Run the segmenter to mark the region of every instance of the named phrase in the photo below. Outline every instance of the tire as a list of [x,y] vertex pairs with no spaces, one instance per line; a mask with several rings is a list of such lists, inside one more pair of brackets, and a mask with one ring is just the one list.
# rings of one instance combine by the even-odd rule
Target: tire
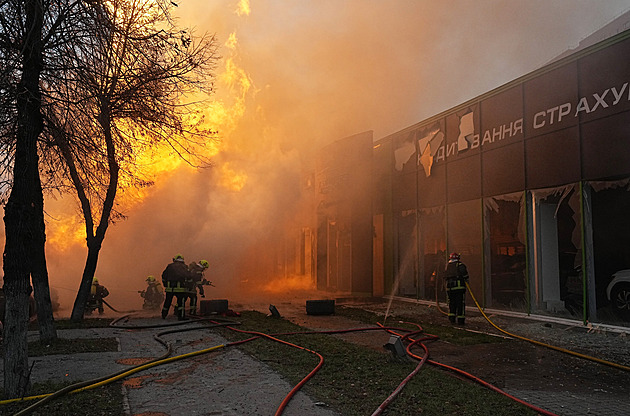
[[611,292],[611,302],[613,310],[620,318],[626,321],[630,321],[630,284],[626,283],[622,283],[616,285]]
[[335,310],[335,300],[306,300],[306,311],[308,315],[330,315],[334,314]]
[[222,299],[217,299],[213,300],[202,300],[199,304],[199,310],[201,316],[208,316],[213,314],[217,314],[226,313],[228,310],[228,300]]

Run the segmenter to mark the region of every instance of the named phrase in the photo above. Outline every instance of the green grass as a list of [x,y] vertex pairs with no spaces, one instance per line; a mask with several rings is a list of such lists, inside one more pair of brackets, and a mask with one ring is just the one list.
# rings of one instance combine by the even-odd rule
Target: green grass
[[[59,330],[70,329],[100,328],[105,328],[109,326],[113,319],[99,318],[85,318],[80,321],[76,322],[69,319],[60,319],[54,321],[55,329]],[[29,331],[37,331],[39,328],[37,321],[34,321],[29,324]]]
[[[410,359],[394,359],[390,353],[360,346],[326,334],[299,334],[277,336],[282,339],[317,352],[324,356],[324,366],[302,389],[316,401],[323,402],[344,416],[371,414],[417,366],[417,361]],[[414,414],[433,415],[455,414],[467,416],[486,415],[536,415],[533,411],[501,395],[426,364],[422,369],[405,387],[383,414],[408,415]],[[238,345],[241,350],[267,364],[294,385],[315,368],[319,360],[314,354],[265,339],[259,339]],[[69,414],[94,415],[122,415],[122,392],[119,382],[55,400],[31,414],[52,416]],[[237,329],[257,331],[269,334],[304,332],[304,328],[283,319],[274,319],[257,312],[243,312]],[[463,346],[489,342],[502,342],[500,338],[460,330],[435,324],[424,324],[425,331]],[[373,324],[383,319],[376,314],[359,309],[338,307],[335,313],[357,321]],[[47,383],[33,386],[32,395],[57,391],[65,385]],[[215,330],[231,341],[247,339],[253,336],[221,328]],[[26,402],[4,405],[0,409],[2,414],[12,414],[34,403]],[[413,317],[389,317],[387,324],[415,329],[398,321],[414,321]],[[97,325],[109,324],[109,320],[92,319],[79,324],[85,325],[91,322]],[[64,339],[56,348],[70,348]],[[68,320],[67,325],[76,325]],[[83,346],[79,352],[86,352]]]
[[[33,411],[32,415],[39,415],[52,416],[56,415],[117,416],[124,414],[122,406],[123,398],[121,381],[75,394],[66,395],[60,398],[56,399]],[[39,341],[33,341],[28,343],[28,352],[30,357],[59,354],[70,354],[94,352],[109,352],[118,350],[118,341],[114,338],[77,338],[71,339],[59,338],[49,343],[43,344]],[[69,320],[55,320],[55,329],[76,329],[108,327],[112,319],[90,318],[76,323]],[[33,384],[28,392],[28,396],[52,393],[66,387],[70,383],[59,383],[47,382]],[[34,404],[38,400],[29,400],[23,402],[19,402],[1,405],[0,414],[14,414]],[[38,331],[37,322],[29,324],[29,330]],[[0,397],[4,396],[0,389]]]
[[[102,416],[119,416],[124,414],[122,402],[123,404],[122,382],[115,382],[104,386],[74,394],[67,395],[57,398],[34,410],[30,415],[50,416],[63,415]],[[53,383],[37,383],[32,386],[32,390],[29,395],[36,395],[52,393],[65,387],[69,384]],[[0,410],[0,414],[12,415],[34,404],[38,400],[28,400],[28,401],[5,404],[1,405]]]
[[[28,355],[32,357],[49,355],[97,352],[109,352],[118,350],[118,341],[114,338],[75,338],[71,339],[67,338],[60,338],[48,343],[42,343],[39,341],[33,341],[28,343]],[[55,328],[58,330],[71,329],[102,328],[108,327],[112,319],[90,318],[78,322],[74,322],[68,319],[55,321]],[[29,323],[29,331],[38,331],[38,326],[37,321]],[[0,357],[4,357],[4,350],[0,348]]]
[[[476,332],[465,331],[460,328],[451,325],[445,326],[432,323],[420,323],[424,333],[438,336],[440,340],[457,345],[463,346],[487,343],[505,342],[504,338],[484,334]],[[375,313],[358,308],[339,306],[335,309],[335,314],[351,319],[370,324],[383,323],[383,317]],[[386,322],[387,326],[402,326],[399,321],[408,322],[417,322],[419,318],[409,315],[390,315]],[[414,325],[407,328],[418,329]]]
[[[303,390],[317,401],[321,401],[346,416],[371,414],[396,388],[400,383],[418,364],[413,360],[394,360],[391,354],[359,346],[329,335],[284,335],[279,338],[315,351],[324,356],[325,362],[321,370],[304,386]],[[452,414],[463,415],[536,415],[531,410],[481,386],[456,378],[442,371],[427,365],[406,385],[402,392],[388,408],[390,414],[413,414],[436,415]],[[318,359],[314,354],[265,339],[240,344],[238,348],[264,362],[287,379],[292,385],[296,384],[317,365]],[[243,312],[238,329],[259,331],[267,334],[303,331],[304,329],[286,320],[269,318],[259,312]],[[222,335],[233,341],[245,339],[252,336],[234,332],[227,329],[219,329]],[[491,337],[480,334],[472,334],[483,342],[490,342]]]
[[28,355],[32,357],[39,356],[62,354],[69,354],[95,352],[110,352],[118,350],[118,342],[116,338],[96,338],[92,339],[86,338],[75,338],[73,339],[59,338],[49,343],[43,344],[38,341],[28,342]]

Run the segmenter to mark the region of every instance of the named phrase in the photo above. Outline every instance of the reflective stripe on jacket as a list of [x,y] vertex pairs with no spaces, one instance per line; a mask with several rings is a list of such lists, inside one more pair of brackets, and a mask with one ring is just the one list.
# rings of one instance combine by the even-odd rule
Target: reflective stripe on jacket
[[447,264],[444,277],[446,282],[447,291],[454,290],[465,290],[466,288],[465,284],[469,277],[466,266],[459,261],[449,261],[449,263]]
[[178,282],[166,281],[164,287],[166,292],[172,292],[176,293],[181,292],[187,292],[187,288],[186,288],[184,283],[182,282]]

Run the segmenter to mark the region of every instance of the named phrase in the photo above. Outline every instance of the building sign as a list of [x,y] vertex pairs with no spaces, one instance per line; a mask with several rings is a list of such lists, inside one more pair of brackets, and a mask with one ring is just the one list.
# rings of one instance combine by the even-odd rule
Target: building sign
[[608,88],[599,93],[594,93],[590,96],[581,97],[577,103],[566,102],[560,105],[537,112],[533,118],[532,125],[533,129],[537,129],[552,124],[561,122],[564,117],[578,117],[581,113],[588,114],[595,112],[599,110],[616,106],[623,100],[630,101],[630,89],[627,82],[620,86]]
[[[436,123],[430,127],[424,127],[417,130],[410,135],[415,140],[402,142],[395,150],[395,169],[400,172],[404,164],[410,160],[413,155],[417,154],[417,165],[422,167],[426,176],[430,176],[433,165],[450,157],[454,157],[474,149],[524,135],[524,121],[522,117],[480,131],[479,126],[475,126],[475,110],[471,110],[460,116],[458,125],[459,131],[456,140],[447,144],[443,123]],[[621,85],[613,86],[587,96],[580,97],[574,102],[567,102],[535,112],[532,119],[528,121],[530,136],[535,136],[537,129],[550,125],[559,124],[572,118],[576,118],[583,114],[591,114],[614,107],[623,102],[630,101],[630,84],[626,82]]]

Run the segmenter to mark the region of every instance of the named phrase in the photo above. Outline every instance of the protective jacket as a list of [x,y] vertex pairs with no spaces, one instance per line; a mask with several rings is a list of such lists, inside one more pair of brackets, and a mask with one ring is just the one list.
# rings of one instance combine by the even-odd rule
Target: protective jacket
[[105,286],[98,284],[92,284],[91,288],[91,292],[90,295],[91,299],[102,299],[108,296],[109,292]]
[[109,295],[109,292],[106,287],[97,283],[93,283],[91,287],[91,291],[88,297],[88,301],[86,305],[86,311],[89,315],[93,310],[98,309],[99,313],[104,313],[103,299]]
[[190,292],[195,293],[199,292],[199,294],[203,297],[205,296],[203,284],[207,282],[204,278],[204,274],[205,268],[201,266],[196,262],[192,262],[188,267],[191,275],[190,286],[189,288]]
[[139,292],[144,299],[143,308],[153,309],[154,308],[159,308],[164,300],[164,296],[161,288],[158,282],[153,281],[149,282],[146,290]]
[[458,290],[466,290],[465,284],[469,278],[466,265],[459,261],[450,261],[447,265],[444,276],[446,283],[447,291]]
[[461,324],[465,324],[465,305],[466,283],[469,278],[466,266],[458,260],[450,260],[446,267],[445,274],[446,287],[449,307],[448,317],[451,322]]
[[183,261],[174,261],[168,265],[162,274],[162,282],[166,293],[167,292],[187,292],[186,282],[190,279],[190,274],[187,267]]

